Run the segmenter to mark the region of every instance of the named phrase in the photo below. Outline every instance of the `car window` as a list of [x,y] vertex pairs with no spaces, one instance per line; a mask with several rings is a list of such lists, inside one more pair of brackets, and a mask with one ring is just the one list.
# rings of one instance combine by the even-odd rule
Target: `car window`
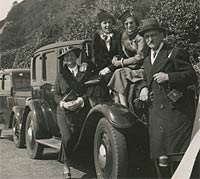
[[[53,81],[54,83],[57,72],[57,62],[56,53],[54,52],[50,52],[52,53],[47,53],[46,56],[46,66],[43,67],[43,72],[44,71],[46,71],[45,77],[47,81]],[[44,70],[44,68],[45,68],[47,69]]]
[[2,90],[6,91],[10,91],[11,87],[11,79],[10,75],[6,75],[8,74],[2,76]]
[[42,63],[41,56],[37,55],[39,56],[37,56],[33,58],[32,67],[32,79],[38,81],[38,82],[42,80]]
[[91,60],[92,56],[91,44],[90,40],[89,42],[85,42],[83,45],[82,56],[83,56],[83,60],[86,62],[89,60]]
[[0,75],[0,90],[4,89],[2,87],[3,79],[3,75]]
[[31,89],[30,82],[30,73],[24,72],[17,72],[19,73],[14,73],[13,76],[13,84],[14,90],[22,90],[24,91],[29,90]]

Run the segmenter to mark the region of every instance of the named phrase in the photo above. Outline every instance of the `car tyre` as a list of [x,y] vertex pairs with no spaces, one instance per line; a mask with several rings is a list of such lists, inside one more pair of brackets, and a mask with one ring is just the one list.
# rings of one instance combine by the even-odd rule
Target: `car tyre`
[[41,159],[42,157],[43,152],[44,148],[44,146],[35,141],[34,125],[33,114],[31,110],[28,114],[27,118],[25,131],[26,141],[26,146],[28,153],[30,157],[30,158],[35,159]]
[[19,119],[18,121],[16,117],[14,114],[12,121],[12,134],[14,143],[17,148],[24,148],[25,144],[25,133],[23,131]]
[[110,124],[110,123],[106,118],[102,118],[99,122],[96,129],[94,141],[94,160],[97,177],[98,178],[126,178],[128,175],[128,153],[126,141],[124,135]]

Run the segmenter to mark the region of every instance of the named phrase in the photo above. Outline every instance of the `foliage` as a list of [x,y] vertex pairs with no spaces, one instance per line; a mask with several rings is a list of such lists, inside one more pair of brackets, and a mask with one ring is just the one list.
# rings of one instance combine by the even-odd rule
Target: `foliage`
[[[123,0],[125,1],[117,0],[25,0],[15,6],[14,6],[8,14],[7,18],[0,22],[0,27],[2,27],[4,23],[9,22],[9,24],[0,36],[0,52],[9,51],[10,49],[10,53],[3,53],[0,66],[5,68],[18,67],[26,67],[30,65],[29,57],[34,50],[44,45],[58,41],[81,39],[86,39],[91,38],[93,33],[98,27],[98,25],[95,18],[100,9],[104,9],[110,12],[116,17],[129,7],[140,19],[144,17],[150,6],[152,0]],[[116,28],[122,28],[119,24]]]
[[[140,19],[151,16],[157,18],[166,29],[168,29],[168,33],[167,40],[185,48],[189,50],[192,56],[192,60],[196,60],[200,53],[200,2],[195,0],[152,0],[102,0],[24,0],[23,2],[13,7],[5,20],[0,21],[0,29],[6,22],[8,24],[0,36],[0,52],[9,51],[9,53],[2,53],[1,62],[0,66],[5,68],[12,67],[26,67],[30,65],[29,57],[34,50],[44,45],[58,41],[81,39],[86,39],[91,38],[93,33],[98,27],[98,25],[95,18],[100,9],[104,9],[113,14],[116,18],[128,8],[132,10],[136,16]],[[116,28],[122,29],[122,27],[119,21]]]
[[148,16],[155,17],[157,18],[164,28],[165,27],[168,31],[168,39],[172,41],[177,45],[187,49],[190,53],[193,61],[196,61],[198,56],[200,55],[200,1],[192,0],[179,0],[181,1],[173,0],[157,0],[152,6]]

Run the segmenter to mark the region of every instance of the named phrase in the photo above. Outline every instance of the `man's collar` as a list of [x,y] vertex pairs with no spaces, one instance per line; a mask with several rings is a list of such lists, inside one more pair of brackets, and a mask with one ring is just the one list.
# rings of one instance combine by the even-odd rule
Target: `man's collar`
[[[155,51],[157,55],[163,46],[164,44],[164,42],[161,42],[159,48]],[[154,51],[152,48],[151,51]]]
[[78,70],[78,65],[76,64],[77,65],[72,68],[68,67],[68,68],[70,71],[74,71]]
[[108,41],[112,38],[114,34],[112,33],[108,34],[102,33],[100,36],[102,40]]

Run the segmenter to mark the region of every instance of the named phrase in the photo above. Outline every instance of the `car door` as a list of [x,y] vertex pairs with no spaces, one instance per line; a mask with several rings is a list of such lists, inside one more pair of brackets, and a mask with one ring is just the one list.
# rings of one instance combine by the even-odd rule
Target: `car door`
[[12,84],[11,73],[6,74],[6,73],[2,74],[1,73],[0,82],[0,129],[7,129],[9,126],[9,117],[11,109],[14,104],[14,101],[12,95],[11,97]]

